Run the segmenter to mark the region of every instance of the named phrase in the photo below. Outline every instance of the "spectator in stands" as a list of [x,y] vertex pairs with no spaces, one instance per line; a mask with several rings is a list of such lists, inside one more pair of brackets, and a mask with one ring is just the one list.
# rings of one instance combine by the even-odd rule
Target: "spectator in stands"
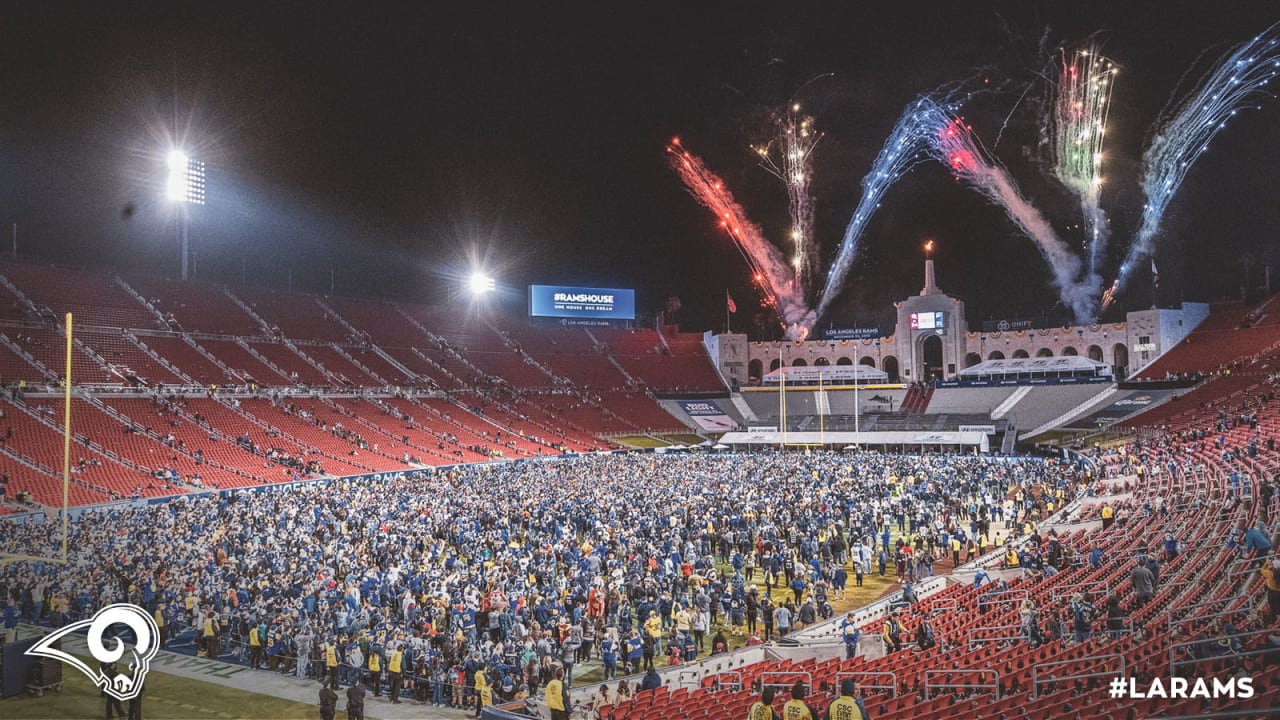
[[1112,593],[1107,597],[1107,625],[1112,641],[1119,640],[1124,628],[1124,623],[1126,616],[1124,610],[1121,606],[1121,600],[1118,594]]
[[1154,597],[1155,583],[1153,574],[1148,567],[1148,558],[1144,555],[1138,555],[1135,566],[1130,573],[1130,578],[1135,596],[1135,607],[1139,608]]
[[917,628],[916,637],[916,643],[919,650],[924,651],[936,646],[936,639],[934,630],[927,615],[921,619]]
[[886,652],[896,652],[902,649],[902,638],[905,633],[905,628],[903,627],[896,611],[887,616],[882,627],[882,638],[885,644]]
[[642,679],[639,687],[640,691],[644,691],[655,690],[661,687],[663,683],[655,668],[649,668]]
[[856,656],[861,635],[861,632],[855,620],[853,611],[850,611],[841,624],[841,635],[845,645],[846,655],[846,659],[851,659]]
[[1086,601],[1082,593],[1073,593],[1069,606],[1073,621],[1073,636],[1075,644],[1081,644],[1087,641],[1092,635],[1092,621],[1097,612],[1095,607]]

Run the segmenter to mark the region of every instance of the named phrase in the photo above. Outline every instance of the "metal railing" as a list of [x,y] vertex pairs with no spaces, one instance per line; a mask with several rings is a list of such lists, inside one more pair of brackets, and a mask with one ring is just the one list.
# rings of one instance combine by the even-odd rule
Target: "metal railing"
[[712,676],[712,692],[738,691],[743,688],[742,676],[740,672],[734,671],[725,672]]
[[[1044,684],[1083,679],[1099,678],[1103,677],[1110,678],[1126,676],[1126,662],[1124,657],[1118,653],[1085,658],[1065,660],[1043,663],[1038,663],[1032,666],[1032,675],[1031,698],[1038,698],[1040,685]],[[1041,674],[1055,667],[1076,666],[1082,666],[1087,665],[1093,667],[1110,660],[1119,660],[1119,671],[1110,668],[1093,672],[1076,673],[1060,676],[1042,678]]]
[[[835,677],[835,686],[837,693],[842,685],[844,679],[851,678],[855,680],[861,688],[874,689],[886,689],[890,690],[891,697],[896,698],[898,694],[898,681],[896,673],[884,671],[877,672],[871,671],[846,671],[837,673]],[[881,682],[865,682],[860,678],[876,678],[874,677],[889,678],[888,684]]]
[[[1230,634],[1224,634],[1171,644],[1168,652],[1170,673],[1176,676],[1179,668],[1198,665],[1203,663],[1218,662],[1275,653],[1276,647],[1265,647],[1253,650],[1244,649],[1247,645],[1246,639],[1257,637],[1263,637],[1274,634],[1274,628],[1267,627],[1259,630]],[[1212,643],[1216,643],[1221,640],[1238,641],[1242,650],[1227,650],[1223,653],[1196,657],[1192,656],[1191,648],[1203,648]],[[1185,656],[1179,659],[1178,654]]]
[[[1000,680],[999,673],[990,669],[950,669],[948,670],[925,670],[924,675],[925,700],[930,700],[934,691],[944,689],[975,690],[989,689],[993,690],[997,700],[1000,696]],[[951,678],[957,675],[966,676],[978,676],[975,682],[952,682]],[[940,682],[932,680],[936,676],[946,676],[947,680]],[[994,679],[990,682],[982,682],[988,674]]]
[[812,690],[812,677],[811,673],[800,671],[776,671],[762,673],[760,677],[761,688],[771,687],[780,688],[787,688],[791,686],[801,678],[803,678],[802,683],[807,690]]
[[[991,642],[1019,641],[1026,639],[1025,628],[1021,623],[1017,625],[989,626],[969,629],[968,648],[972,650]],[[993,632],[1003,631],[1003,634],[983,637],[977,636],[988,631]]]

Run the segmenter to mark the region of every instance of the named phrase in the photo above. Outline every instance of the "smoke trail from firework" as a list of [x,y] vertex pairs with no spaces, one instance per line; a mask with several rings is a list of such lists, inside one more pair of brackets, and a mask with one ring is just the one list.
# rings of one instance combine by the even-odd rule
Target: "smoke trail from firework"
[[726,188],[721,179],[705,167],[701,160],[684,149],[676,138],[667,148],[670,166],[681,178],[690,194],[715,214],[724,229],[736,243],[766,293],[766,299],[776,311],[787,327],[788,335],[794,339],[804,339],[815,320],[814,312],[805,305],[802,291],[795,283],[780,251],[764,237],[763,231],[746,217],[745,212]]
[[879,207],[885,192],[899,179],[927,157],[925,153],[931,136],[936,132],[931,114],[939,108],[953,109],[947,103],[922,97],[910,105],[900,117],[880,151],[870,171],[862,180],[862,196],[846,229],[839,249],[829,272],[817,311],[817,316],[822,316],[839,294],[858,251],[858,243],[871,218]]
[[1061,299],[1073,311],[1077,322],[1088,322],[1092,317],[1097,283],[1088,278],[1078,282],[1082,262],[1057,236],[1052,227],[1039,211],[1027,202],[1006,170],[982,149],[967,126],[946,107],[937,104],[923,113],[935,129],[927,150],[934,158],[948,166],[958,178],[1005,210],[1008,217],[1036,243],[1038,249],[1049,265]]
[[1258,95],[1280,70],[1280,45],[1276,38],[1277,25],[1273,25],[1260,35],[1242,44],[1221,58],[1217,65],[1181,103],[1168,115],[1155,133],[1144,155],[1143,170],[1143,189],[1146,195],[1142,222],[1107,299],[1109,304],[1115,293],[1123,290],[1132,272],[1138,268],[1141,258],[1152,253],[1156,234],[1168,205],[1195,161],[1207,150],[1211,141],[1238,111],[1254,105]]
[[1109,233],[1106,215],[1099,205],[1102,183],[1102,154],[1106,120],[1116,67],[1093,46],[1086,49],[1062,53],[1061,66],[1048,125],[1052,131],[1053,172],[1060,181],[1080,198],[1085,232],[1088,262],[1087,271],[1090,276],[1096,275],[1099,263],[1103,260]]
[[791,222],[790,235],[794,250],[792,261],[800,293],[808,292],[808,278],[818,261],[818,244],[813,232],[814,206],[810,188],[812,176],[811,155],[822,135],[813,129],[813,119],[801,114],[801,107],[798,103],[790,106],[780,121],[776,137],[765,146],[756,146],[752,148],[760,157],[760,165],[783,182],[787,189]]

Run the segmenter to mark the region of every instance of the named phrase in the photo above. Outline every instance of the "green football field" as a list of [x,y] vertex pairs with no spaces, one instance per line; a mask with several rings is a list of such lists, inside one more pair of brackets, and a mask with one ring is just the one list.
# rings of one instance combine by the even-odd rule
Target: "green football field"
[[[246,719],[311,720],[319,718],[318,706],[285,700],[258,693],[152,671],[146,678],[147,691],[143,697],[143,718],[150,720],[225,720]],[[63,671],[64,686],[62,692],[47,692],[42,696],[21,696],[0,701],[0,718],[8,720],[86,720],[105,717],[105,700],[87,677],[69,667]],[[346,717],[341,709],[337,717]]]

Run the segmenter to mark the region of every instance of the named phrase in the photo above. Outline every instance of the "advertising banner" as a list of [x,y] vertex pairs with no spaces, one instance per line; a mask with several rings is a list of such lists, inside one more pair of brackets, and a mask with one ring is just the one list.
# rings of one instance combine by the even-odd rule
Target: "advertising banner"
[[613,320],[635,320],[635,305],[634,290],[624,289],[531,285],[529,289],[529,313],[531,317]]
[[677,401],[680,406],[694,421],[702,430],[710,432],[726,432],[738,429],[738,423],[713,402],[707,401]]

